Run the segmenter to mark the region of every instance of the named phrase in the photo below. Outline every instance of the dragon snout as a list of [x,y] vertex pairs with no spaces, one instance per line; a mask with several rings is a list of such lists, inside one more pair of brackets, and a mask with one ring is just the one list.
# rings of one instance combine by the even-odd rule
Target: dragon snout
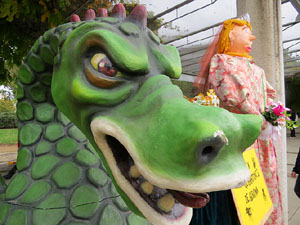
[[209,137],[204,140],[201,140],[197,148],[197,159],[200,164],[203,165],[210,163],[211,161],[217,157],[220,151],[224,145],[228,143],[228,141],[226,137],[223,132],[219,131],[219,133],[215,132],[217,133],[212,137]]

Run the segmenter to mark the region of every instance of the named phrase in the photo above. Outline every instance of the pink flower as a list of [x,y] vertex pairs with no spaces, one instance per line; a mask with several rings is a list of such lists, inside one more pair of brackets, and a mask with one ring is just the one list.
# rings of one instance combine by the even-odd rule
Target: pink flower
[[285,115],[281,112],[287,111],[286,110],[283,106],[279,104],[279,105],[273,108],[271,109],[273,109],[273,113],[278,116],[283,116]]

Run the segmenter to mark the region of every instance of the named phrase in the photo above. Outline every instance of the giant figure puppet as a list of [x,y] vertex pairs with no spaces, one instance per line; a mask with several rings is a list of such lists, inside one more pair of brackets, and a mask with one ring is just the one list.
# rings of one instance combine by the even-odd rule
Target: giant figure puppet
[[253,143],[259,134],[262,121],[259,116],[234,114],[220,108],[198,106],[187,101],[178,87],[172,84],[170,78],[178,79],[182,71],[178,51],[174,47],[161,44],[159,38],[146,27],[147,15],[145,7],[138,5],[127,18],[123,5],[117,4],[108,18],[105,9],[100,9],[97,19],[92,11],[88,11],[87,20],[81,22],[78,16],[74,15],[71,22],[49,30],[35,42],[20,68],[17,113],[19,120],[19,139],[20,145],[17,162],[17,172],[8,185],[1,184],[0,211],[0,224],[13,225],[141,225],[150,223],[154,225],[188,225],[192,215],[192,207],[203,207],[210,200],[205,192],[240,187],[249,179],[250,174],[243,160],[242,152]]
[[[209,88],[213,88],[220,99],[220,106],[232,112],[242,114],[255,114],[260,116],[263,120],[260,137],[255,141],[255,147],[260,164],[272,201],[274,210],[265,225],[284,225],[282,210],[282,202],[279,187],[279,182],[277,168],[276,153],[271,136],[273,128],[271,124],[263,117],[263,113],[275,97],[275,91],[271,86],[266,79],[264,70],[255,64],[253,58],[249,55],[252,48],[252,43],[255,39],[250,22],[250,16],[247,14],[239,18],[226,20],[223,24],[220,32],[210,46],[200,63],[201,69],[195,82],[202,92]],[[224,198],[224,195],[220,201]]]

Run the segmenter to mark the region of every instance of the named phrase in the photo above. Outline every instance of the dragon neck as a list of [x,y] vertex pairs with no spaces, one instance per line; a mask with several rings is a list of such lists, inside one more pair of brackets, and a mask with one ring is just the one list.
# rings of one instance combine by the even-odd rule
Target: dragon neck
[[[59,48],[64,42],[69,33],[78,26],[78,23],[68,23],[48,31],[37,40],[25,59],[19,71],[17,115],[18,119],[19,141],[20,146],[18,150],[17,167],[17,172],[0,198],[0,224],[31,224],[35,225],[46,224],[52,225],[59,224],[134,224],[142,219],[132,214],[116,191],[101,162],[96,152],[85,137],[74,124],[70,122],[56,106],[51,96],[51,81],[54,62],[59,59]],[[143,220],[142,224],[149,224]]]

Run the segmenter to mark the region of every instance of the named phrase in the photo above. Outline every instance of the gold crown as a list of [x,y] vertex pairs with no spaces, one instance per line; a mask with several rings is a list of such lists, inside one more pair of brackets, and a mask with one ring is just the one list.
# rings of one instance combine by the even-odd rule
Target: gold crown
[[251,21],[249,13],[247,13],[239,17],[237,18],[241,20],[248,21],[250,24]]

